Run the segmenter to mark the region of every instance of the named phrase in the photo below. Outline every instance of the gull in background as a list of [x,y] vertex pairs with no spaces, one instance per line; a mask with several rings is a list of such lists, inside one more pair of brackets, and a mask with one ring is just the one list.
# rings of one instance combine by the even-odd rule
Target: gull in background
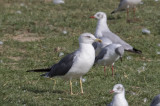
[[99,54],[98,55],[97,57],[96,55],[95,62],[96,63],[100,64],[104,66],[104,74],[105,74],[106,69],[105,67],[108,66],[112,65],[112,76],[114,76],[114,68],[113,70],[114,62],[116,61],[120,58],[122,62],[122,57],[124,53],[124,48],[119,44],[111,44],[113,43],[109,44],[105,42],[107,41],[106,39],[102,39],[101,48],[102,48]]
[[125,89],[122,84],[118,84],[114,85],[112,92],[111,90],[110,93],[114,93],[114,96],[112,102],[106,106],[128,106],[128,103],[125,97]]
[[52,66],[52,67],[44,69],[40,69],[30,70],[26,72],[47,72],[47,73],[40,75],[42,76],[52,78],[50,77],[60,76],[65,79],[71,80],[70,81],[70,87],[71,95],[73,94],[72,89],[72,78],[80,78],[80,81],[81,93],[83,93],[82,82],[82,76],[86,74],[90,69],[93,65],[95,60],[95,51],[92,45],[93,42],[97,41],[101,42],[101,40],[96,38],[95,37],[95,36],[89,33],[84,33],[80,35],[79,40],[79,49],[72,53],[68,55],[63,58],[57,63]]
[[120,2],[118,8],[111,12],[111,14],[113,14],[119,11],[127,10],[127,22],[131,21],[129,19],[129,9],[132,8],[133,8],[134,16],[135,19],[135,15],[136,7],[135,9],[136,5],[140,4],[141,0],[120,0]]
[[123,45],[121,46],[123,47],[125,51],[127,51],[139,54],[143,53],[141,51],[134,48],[129,44],[123,40],[117,35],[110,31],[110,30],[107,24],[107,17],[105,13],[103,12],[97,12],[95,15],[90,17],[90,18],[94,18],[98,19],[96,30],[95,35],[95,37],[102,39],[105,37],[112,41],[112,43]]
[[53,0],[53,3],[56,4],[64,4],[65,3],[64,0]]

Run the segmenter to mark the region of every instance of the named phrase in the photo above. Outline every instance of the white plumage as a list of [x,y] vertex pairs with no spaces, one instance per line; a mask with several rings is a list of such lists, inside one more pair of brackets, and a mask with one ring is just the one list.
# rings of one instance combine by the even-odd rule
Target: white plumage
[[90,17],[90,18],[94,18],[98,19],[96,30],[95,35],[96,37],[101,39],[105,38],[109,39],[112,43],[123,45],[122,46],[126,51],[128,51],[140,54],[142,53],[141,51],[134,48],[126,42],[123,40],[117,35],[111,32],[107,24],[107,15],[103,12],[97,12],[95,15]]
[[95,51],[92,45],[93,42],[97,41],[101,42],[101,40],[96,38],[95,37],[95,36],[89,33],[84,33],[80,35],[79,40],[79,49],[74,52],[70,54],[69,54],[63,58],[57,63],[55,64],[51,67],[46,69],[42,69],[30,70],[26,72],[48,72],[40,76],[50,77],[61,76],[62,78],[70,80],[71,94],[73,94],[72,91],[72,81],[71,83],[72,78],[80,78],[81,93],[83,93],[82,82],[82,76],[88,72],[93,65],[95,60]]
[[128,106],[128,103],[125,97],[125,89],[122,84],[116,84],[115,86],[114,84],[113,90],[110,92],[115,94],[114,95],[112,102],[106,106]]

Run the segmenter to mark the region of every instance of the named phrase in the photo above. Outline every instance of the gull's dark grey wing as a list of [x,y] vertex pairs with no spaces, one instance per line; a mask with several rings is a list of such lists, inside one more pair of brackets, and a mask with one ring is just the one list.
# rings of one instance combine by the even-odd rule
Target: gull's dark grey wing
[[125,0],[120,0],[120,2],[118,8],[119,8],[123,5],[123,1]]
[[110,13],[113,14],[117,12],[118,11],[124,11],[126,9],[120,9],[123,4],[123,1],[125,0],[120,0],[120,2],[118,6],[119,7]]
[[71,68],[74,62],[74,59],[76,55],[77,51],[74,52],[70,54],[69,54],[59,61],[60,62],[52,66],[50,71],[46,74],[44,74],[48,76],[47,77],[62,76],[66,74]]
[[105,46],[100,52],[98,55],[97,57],[96,55],[95,62],[95,63],[100,59],[102,59],[107,52],[107,48]]
[[95,50],[96,50],[97,46],[98,46],[97,42],[95,42],[92,44]]
[[123,56],[124,52],[124,48],[121,46],[115,49],[116,54],[120,55],[118,56]]
[[160,94],[156,96],[155,96],[150,105],[151,106],[159,106],[156,104],[160,103]]

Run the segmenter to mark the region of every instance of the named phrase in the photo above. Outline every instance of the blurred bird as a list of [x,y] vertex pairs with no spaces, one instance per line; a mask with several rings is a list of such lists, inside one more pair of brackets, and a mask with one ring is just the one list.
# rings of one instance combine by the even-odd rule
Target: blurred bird
[[160,106],[160,94],[156,96],[155,96],[152,101],[150,105],[151,106]]
[[136,7],[135,9],[136,5],[140,4],[141,0],[120,0],[120,2],[118,8],[111,12],[111,14],[113,14],[119,11],[127,10],[127,22],[130,22],[129,17],[129,9],[132,8],[133,8],[134,16],[135,19],[135,15]]
[[95,60],[95,51],[92,45],[93,42],[97,41],[101,42],[101,40],[94,37],[95,36],[89,33],[84,33],[80,35],[79,40],[79,49],[72,53],[68,55],[63,58],[57,63],[52,66],[52,67],[46,69],[42,69],[30,70],[26,72],[47,72],[47,73],[40,75],[46,77],[50,77],[61,76],[62,78],[70,80],[70,87],[71,95],[73,94],[72,89],[72,78],[80,78],[80,81],[81,93],[83,93],[82,82],[82,76],[86,74],[90,69],[93,65]]
[[128,103],[125,97],[125,89],[122,84],[118,84],[114,85],[112,92],[111,90],[110,93],[114,93],[114,96],[112,102],[106,106],[128,106]]
[[64,4],[65,3],[64,0],[53,0],[53,3],[56,4]]

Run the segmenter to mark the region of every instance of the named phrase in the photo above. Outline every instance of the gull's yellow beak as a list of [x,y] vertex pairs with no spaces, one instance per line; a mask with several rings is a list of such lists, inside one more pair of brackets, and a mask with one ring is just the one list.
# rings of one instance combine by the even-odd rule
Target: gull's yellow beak
[[97,39],[94,40],[97,42],[102,42],[102,40],[97,38]]

